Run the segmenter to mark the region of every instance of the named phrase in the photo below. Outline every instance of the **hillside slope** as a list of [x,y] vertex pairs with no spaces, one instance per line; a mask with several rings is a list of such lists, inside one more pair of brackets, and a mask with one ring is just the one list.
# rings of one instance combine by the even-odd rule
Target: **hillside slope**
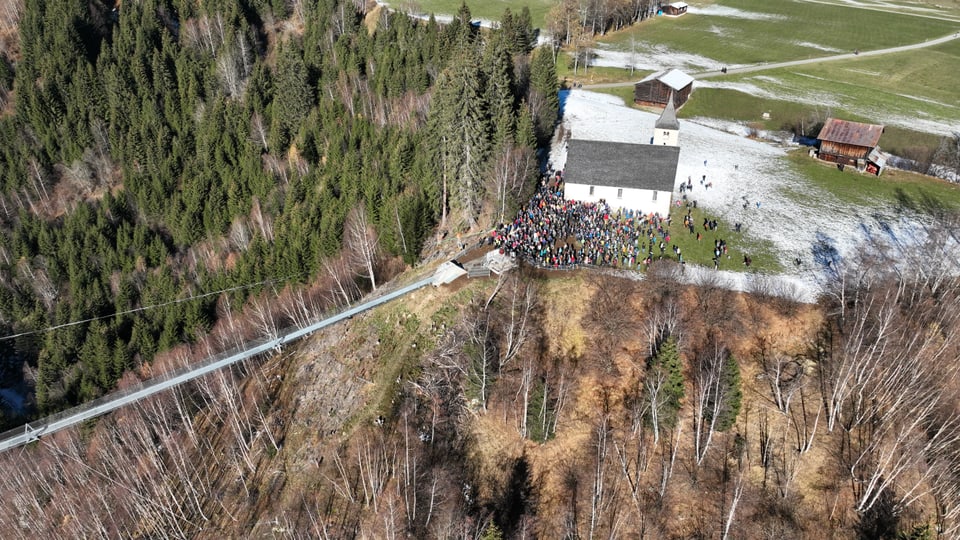
[[[693,537],[802,538],[829,525],[836,537],[883,538],[925,527],[956,531],[956,510],[952,505],[958,425],[942,416],[958,408],[956,368],[944,369],[943,359],[956,357],[955,321],[921,293],[900,294],[878,285],[850,292],[844,321],[831,303],[811,307],[704,286],[679,285],[655,271],[643,282],[589,273],[537,275],[524,271],[500,280],[459,281],[450,287],[426,290],[320,333],[298,348],[120,412],[86,429],[45,439],[22,453],[0,456],[5,471],[0,524],[16,534],[66,537],[115,536],[232,537],[467,538],[499,530],[506,537],[688,538]],[[650,398],[657,383],[676,374],[682,382],[678,401]],[[954,288],[934,290],[944,307],[958,302]],[[677,363],[670,363],[668,342],[677,344]],[[910,358],[910,373],[894,369]]]

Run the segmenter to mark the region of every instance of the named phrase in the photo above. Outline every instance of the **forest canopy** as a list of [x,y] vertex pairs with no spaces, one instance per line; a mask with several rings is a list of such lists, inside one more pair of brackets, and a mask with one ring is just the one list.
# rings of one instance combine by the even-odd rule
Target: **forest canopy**
[[[0,336],[20,336],[0,342],[5,377],[35,376],[35,406],[28,414],[48,413],[104,394],[127,371],[180,343],[196,343],[230,313],[267,289],[313,282],[320,274],[335,275],[346,297],[374,286],[382,261],[416,262],[434,230],[460,232],[495,219],[491,208],[511,212],[536,170],[536,143],[547,138],[556,120],[556,78],[550,54],[531,54],[534,34],[528,13],[504,16],[506,23],[492,32],[475,27],[466,8],[447,26],[383,10],[368,28],[357,2],[321,2],[150,0],[115,4],[99,1],[41,0],[25,2],[19,16],[19,41],[0,54],[0,229]],[[357,241],[376,244],[366,274],[346,255]]]

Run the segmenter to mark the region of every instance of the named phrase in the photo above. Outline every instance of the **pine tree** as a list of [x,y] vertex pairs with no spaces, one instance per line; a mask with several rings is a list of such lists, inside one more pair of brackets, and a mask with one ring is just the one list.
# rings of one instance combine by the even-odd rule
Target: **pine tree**
[[723,432],[729,430],[735,423],[741,407],[742,394],[741,385],[741,375],[739,365],[737,359],[730,353],[726,359],[722,368],[720,384],[726,389],[721,394],[723,397],[723,402],[720,407],[716,424],[716,431]]
[[532,50],[534,43],[534,31],[531,14],[528,6],[524,5],[519,16],[514,19],[514,36],[516,40],[514,43],[514,52],[520,54],[527,54]]
[[275,152],[286,148],[295,134],[299,131],[301,122],[306,118],[313,104],[313,96],[308,83],[306,69],[301,52],[297,46],[287,43],[281,49],[277,63],[277,72],[273,89],[274,97],[272,110],[273,120],[273,126],[271,134],[270,148]]
[[531,66],[531,76],[529,94],[529,101],[533,114],[539,146],[545,146],[553,134],[553,130],[558,118],[559,110],[559,84],[552,55],[549,49],[544,46],[535,51]]
[[661,425],[672,427],[676,423],[684,395],[684,382],[680,357],[675,338],[671,335],[661,344],[657,354],[648,362],[647,378],[661,376],[664,383],[659,390],[657,415]]
[[482,177],[489,148],[489,133],[483,87],[476,54],[473,49],[463,48],[455,56],[450,66],[439,75],[428,119],[428,124],[435,176],[441,185],[441,198],[439,202],[442,229],[447,226],[446,220],[448,208],[459,210],[464,220],[472,227],[476,224],[481,196]]
[[487,81],[486,97],[493,130],[493,145],[497,149],[512,138],[514,133],[515,103],[513,85],[513,70],[512,59],[503,33],[493,33],[488,42],[484,62]]

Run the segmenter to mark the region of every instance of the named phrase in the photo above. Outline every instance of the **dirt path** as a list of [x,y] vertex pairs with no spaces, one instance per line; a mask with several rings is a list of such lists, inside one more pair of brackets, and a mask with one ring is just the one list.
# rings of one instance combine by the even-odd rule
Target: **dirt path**
[[890,13],[900,15],[906,15],[937,20],[944,20],[960,22],[959,17],[929,8],[891,4],[883,2],[879,2],[874,5],[823,0],[801,0],[807,3],[811,3],[874,11]]
[[[840,60],[847,60],[861,57],[882,55],[924,48],[948,42],[960,38],[960,31],[949,35],[914,44],[875,50],[855,52],[783,62],[758,64],[733,68],[729,68],[725,74],[718,70],[695,73],[690,74],[696,79],[705,79],[724,75],[739,74],[810,64]],[[633,86],[636,81],[595,84],[589,85],[583,85],[583,89],[598,89]]]

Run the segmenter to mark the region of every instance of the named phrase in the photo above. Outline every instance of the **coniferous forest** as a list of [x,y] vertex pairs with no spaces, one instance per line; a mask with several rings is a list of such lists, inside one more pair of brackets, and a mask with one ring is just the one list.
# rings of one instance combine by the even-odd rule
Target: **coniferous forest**
[[[466,230],[512,213],[536,170],[536,147],[549,137],[557,118],[556,79],[551,53],[536,54],[529,13],[506,14],[499,28],[490,32],[472,25],[465,6],[451,23],[443,26],[383,10],[369,17],[362,2],[250,0],[148,0],[118,3],[101,0],[31,0],[11,8],[18,35],[5,37],[0,64],[0,331],[0,350],[7,379],[30,378],[35,406],[19,416],[5,410],[6,425],[82,402],[111,390],[125,371],[150,363],[158,352],[199,340],[219,322],[268,289],[310,283],[350,246],[348,230],[363,229],[354,239],[376,235],[380,261],[391,260],[414,264],[434,238]],[[376,287],[376,269],[362,277],[350,276],[358,290]]]

